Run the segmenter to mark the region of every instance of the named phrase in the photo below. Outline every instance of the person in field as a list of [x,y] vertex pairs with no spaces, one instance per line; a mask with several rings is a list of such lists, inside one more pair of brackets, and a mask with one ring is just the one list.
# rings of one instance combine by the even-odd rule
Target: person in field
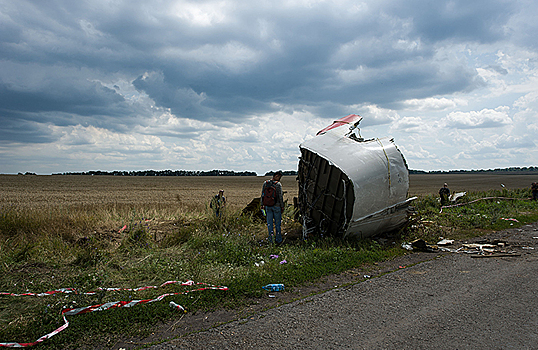
[[223,213],[226,203],[226,199],[224,196],[224,191],[222,188],[212,199],[210,204],[210,208],[212,208],[216,216],[216,217],[220,217]]
[[450,191],[446,182],[443,186],[439,191],[440,198],[441,202],[441,205],[446,205],[449,203]]
[[283,193],[282,186],[280,182],[282,175],[282,171],[277,171],[270,180],[265,181],[262,188],[261,203],[261,207],[262,211],[265,210],[268,230],[268,239],[270,243],[273,243],[273,234],[276,230],[275,241],[278,245],[282,242],[281,227],[281,223],[282,213],[284,209]]
[[538,200],[538,184],[537,182],[534,182],[531,184],[532,200]]

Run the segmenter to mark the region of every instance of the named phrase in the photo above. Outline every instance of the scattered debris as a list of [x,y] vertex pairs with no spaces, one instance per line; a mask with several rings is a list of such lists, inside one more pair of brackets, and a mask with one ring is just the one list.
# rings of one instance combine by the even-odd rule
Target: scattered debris
[[500,218],[501,220],[510,221],[519,222],[517,219],[513,218]]
[[261,287],[264,289],[268,291],[281,291],[285,289],[284,284],[268,284],[268,285]]
[[452,202],[456,202],[459,199],[466,195],[467,192],[454,192],[450,197],[450,201]]
[[171,300],[169,304],[170,306],[171,307],[175,309],[180,310],[186,313],[187,312],[184,307],[172,301]]
[[475,258],[489,258],[506,257],[514,257],[521,256],[521,254],[513,253],[494,253],[496,254],[482,255],[473,255],[470,257]]
[[414,250],[425,251],[426,251],[430,248],[429,247],[426,242],[422,239],[418,239],[412,242],[411,243],[411,244]]
[[[445,246],[454,244],[455,240],[451,239],[441,239],[436,245],[432,245],[421,239],[418,239],[410,243],[405,242],[401,245],[403,249],[430,252],[439,252],[462,253],[486,257],[504,257],[521,256],[513,250],[507,249],[509,245],[506,241],[499,240],[487,241],[486,240],[472,243],[464,243],[457,248],[449,248]],[[534,250],[535,248],[527,246],[520,249]],[[538,237],[533,237],[537,239]]]
[[402,245],[402,249],[403,248],[410,251],[414,249],[413,248],[411,244],[405,242],[403,243],[402,243],[401,247]]
[[437,245],[452,245],[454,242],[453,238],[452,240],[448,239],[442,239],[441,241],[437,242]]
[[500,197],[482,197],[484,198],[480,198],[468,202],[442,206],[440,212],[438,213],[442,213],[444,208],[449,208],[462,206],[471,204],[479,201],[486,200],[497,200],[497,201],[497,203],[501,203],[498,200],[525,200],[527,199]]

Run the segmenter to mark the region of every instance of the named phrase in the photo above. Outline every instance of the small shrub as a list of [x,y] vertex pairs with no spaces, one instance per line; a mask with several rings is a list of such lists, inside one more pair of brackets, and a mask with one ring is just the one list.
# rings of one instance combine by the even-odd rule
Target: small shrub
[[196,226],[185,226],[187,227],[182,227],[178,229],[178,231],[168,235],[169,236],[165,237],[161,244],[163,248],[165,248],[182,245],[190,240],[196,230]]
[[122,246],[125,248],[151,248],[153,242],[152,241],[150,233],[146,225],[141,221],[131,226],[130,227],[127,232],[122,241]]
[[73,261],[73,265],[85,268],[90,267],[96,266],[99,262],[104,261],[105,255],[101,250],[96,247],[83,247],[76,256],[75,260]]

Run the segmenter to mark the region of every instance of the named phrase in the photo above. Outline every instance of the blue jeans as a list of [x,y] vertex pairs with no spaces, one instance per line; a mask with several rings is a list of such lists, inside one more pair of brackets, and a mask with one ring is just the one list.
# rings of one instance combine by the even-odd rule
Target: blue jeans
[[274,220],[274,225],[276,229],[276,233],[275,240],[276,243],[282,243],[281,228],[281,219],[282,215],[281,211],[281,207],[277,205],[277,206],[265,206],[267,224],[269,236],[269,242],[273,242],[272,235],[273,237],[273,222]]

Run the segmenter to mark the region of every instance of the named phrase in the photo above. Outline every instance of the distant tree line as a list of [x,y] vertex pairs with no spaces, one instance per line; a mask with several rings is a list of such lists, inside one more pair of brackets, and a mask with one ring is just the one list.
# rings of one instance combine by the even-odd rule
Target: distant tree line
[[251,172],[247,171],[239,172],[224,170],[197,171],[177,170],[162,170],[158,171],[152,170],[145,170],[141,171],[98,171],[76,172],[66,172],[52,175],[95,175],[124,176],[257,176],[256,172]]
[[413,170],[409,170],[409,174],[469,174],[478,173],[497,174],[501,175],[502,174],[536,174],[538,171],[538,167],[530,166],[532,167],[517,167],[501,168],[491,169],[483,170],[485,169],[475,170],[461,170],[439,171],[431,171]]
[[[53,173],[52,175],[98,175],[121,176],[257,176],[257,172],[245,171],[239,172],[224,170],[196,171],[178,170],[162,170],[158,171],[152,170],[144,170],[142,171],[98,171],[76,172]],[[530,166],[532,167],[516,167],[489,169],[471,170],[454,170],[444,171],[436,170],[432,171],[414,170],[410,169],[409,174],[467,174],[480,173],[503,174],[536,174],[538,171],[538,167]],[[283,171],[283,176],[297,176],[297,171]],[[19,171],[18,175],[36,175],[36,173],[30,172],[23,173]],[[275,171],[271,171],[264,174],[264,176],[273,176]]]
[[[296,176],[298,174],[297,171],[282,171],[283,176]],[[275,172],[273,171],[272,171],[265,173],[264,177],[265,176],[273,176]]]

